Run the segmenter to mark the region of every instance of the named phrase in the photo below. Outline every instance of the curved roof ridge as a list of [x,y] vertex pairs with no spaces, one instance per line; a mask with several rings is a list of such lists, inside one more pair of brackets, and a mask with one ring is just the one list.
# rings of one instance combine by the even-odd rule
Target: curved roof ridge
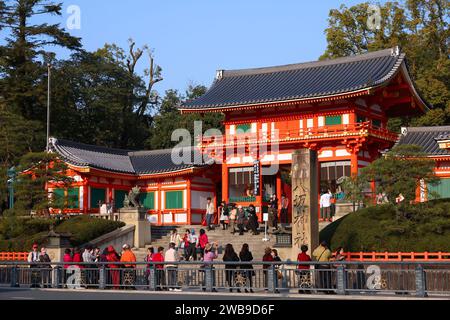
[[93,145],[80,142],[76,142],[71,140],[63,139],[59,139],[53,138],[55,139],[59,142],[62,142],[62,144],[68,145],[82,149],[88,150],[91,151],[101,152],[110,154],[113,153],[122,154],[126,154],[132,150],[115,148]]
[[428,126],[410,127],[406,127],[407,131],[410,132],[431,132],[438,131],[449,130],[450,132],[450,125],[444,125],[442,126]]
[[324,66],[330,65],[350,63],[380,57],[388,56],[392,54],[392,50],[395,50],[395,48],[390,48],[382,50],[376,51],[359,54],[343,57],[335,58],[324,60],[319,60],[297,63],[275,66],[263,67],[251,68],[228,70],[223,70],[223,77],[229,77],[238,76],[259,74],[279,72],[297,70],[305,68],[319,67]]
[[[175,163],[172,159],[172,149],[149,150],[135,151],[104,147],[86,144],[63,139],[50,138],[50,146],[52,151],[59,154],[63,160],[75,166],[89,167],[122,173],[137,175],[157,174],[173,172],[199,167],[211,164],[202,157],[202,163],[198,164],[194,161],[185,163]],[[195,147],[183,147],[194,151],[194,159],[199,153]]]

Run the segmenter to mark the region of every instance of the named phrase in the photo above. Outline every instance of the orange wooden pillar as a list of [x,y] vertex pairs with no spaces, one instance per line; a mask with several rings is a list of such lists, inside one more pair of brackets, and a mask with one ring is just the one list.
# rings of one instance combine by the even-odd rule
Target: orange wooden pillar
[[354,148],[351,153],[351,175],[354,176],[358,174],[358,149],[356,148]]
[[191,225],[191,216],[192,212],[191,207],[191,192],[192,194],[191,187],[191,178],[190,176],[187,180],[187,185],[186,189],[187,195],[187,224],[190,225]]
[[83,184],[82,189],[83,187],[83,213],[86,214],[88,213],[89,203],[88,204],[89,198],[89,191],[88,183],[87,179],[86,179]]
[[221,167],[222,171],[222,200],[227,201],[225,202],[229,203],[228,184],[229,182],[228,172],[228,168],[224,160]]

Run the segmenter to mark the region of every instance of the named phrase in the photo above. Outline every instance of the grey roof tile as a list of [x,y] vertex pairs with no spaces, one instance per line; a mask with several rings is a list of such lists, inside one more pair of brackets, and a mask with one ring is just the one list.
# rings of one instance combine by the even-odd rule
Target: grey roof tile
[[179,107],[183,110],[194,109],[208,109],[220,107],[231,107],[245,104],[281,101],[308,98],[316,98],[329,95],[340,94],[368,88],[382,84],[391,79],[395,74],[405,59],[405,54],[392,54],[392,48],[379,51],[337,59],[263,68],[223,71],[221,78],[215,80],[210,89],[202,96],[195,100],[186,102]]
[[450,126],[438,126],[434,127],[410,127],[406,128],[406,134],[400,135],[397,145],[418,145],[422,147],[422,151],[432,156],[437,156],[444,155],[449,156],[450,154],[447,150],[439,148],[438,141],[440,138],[450,135]]
[[185,163],[175,163],[172,160],[172,149],[145,151],[134,151],[110,148],[85,144],[62,139],[58,139],[52,138],[50,145],[53,152],[58,153],[61,158],[65,161],[76,166],[97,168],[115,172],[140,175],[141,174],[154,174],[172,172],[211,164],[211,159],[207,158],[202,161],[201,155],[198,150],[190,147],[182,151],[187,152],[192,150],[190,160],[185,161]]

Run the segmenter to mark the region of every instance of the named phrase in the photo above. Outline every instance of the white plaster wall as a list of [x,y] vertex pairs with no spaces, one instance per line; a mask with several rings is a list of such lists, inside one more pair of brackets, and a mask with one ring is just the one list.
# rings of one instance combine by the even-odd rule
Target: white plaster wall
[[195,191],[191,191],[191,209],[199,209],[206,210],[207,197],[211,197],[213,200],[214,194],[213,192],[197,191],[193,190]]

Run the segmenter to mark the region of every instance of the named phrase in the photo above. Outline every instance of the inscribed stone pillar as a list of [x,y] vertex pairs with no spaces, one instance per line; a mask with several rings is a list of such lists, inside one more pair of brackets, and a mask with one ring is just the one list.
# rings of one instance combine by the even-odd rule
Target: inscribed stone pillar
[[306,149],[300,149],[293,152],[292,157],[292,212],[293,216],[292,231],[292,259],[299,252],[299,248],[304,244],[308,246],[310,254],[318,245],[319,239],[318,214],[318,166],[317,151]]

